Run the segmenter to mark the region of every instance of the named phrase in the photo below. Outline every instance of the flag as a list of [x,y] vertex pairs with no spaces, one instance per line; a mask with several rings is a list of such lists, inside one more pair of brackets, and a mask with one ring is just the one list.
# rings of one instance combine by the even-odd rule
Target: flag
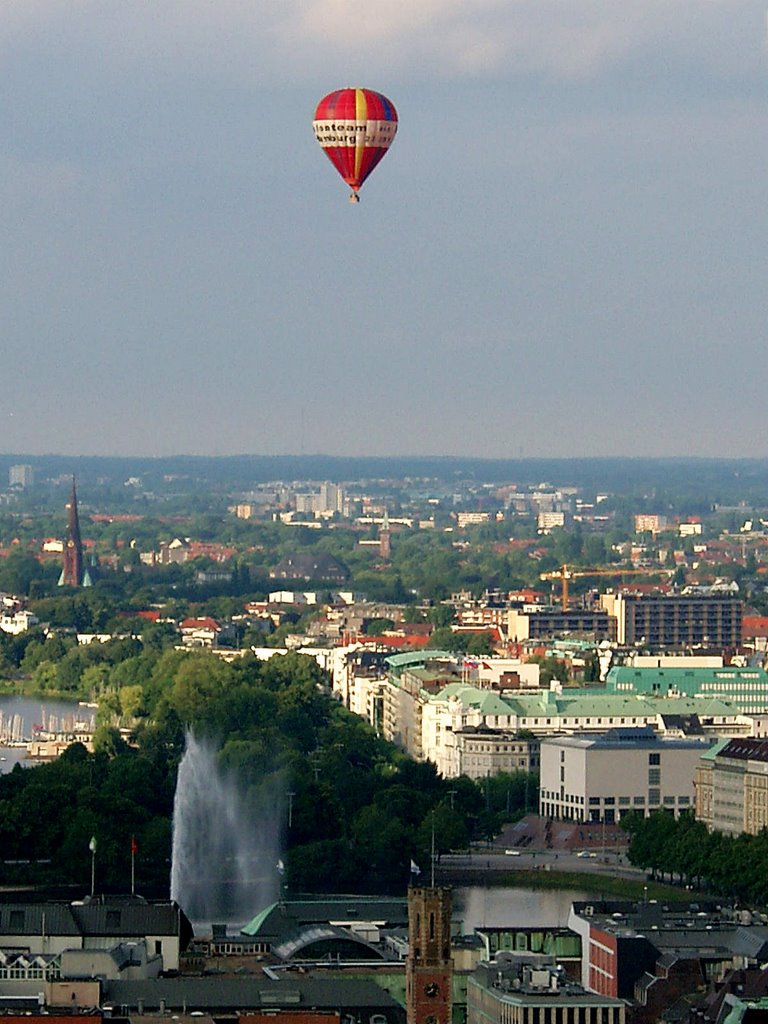
[[411,874],[418,876],[422,871],[412,858],[410,861],[410,870]]
[[89,850],[93,853],[95,853],[97,848],[97,841],[95,836],[92,836],[89,843]]
[[134,835],[131,835],[130,848],[132,857],[136,855],[138,851],[138,846]]

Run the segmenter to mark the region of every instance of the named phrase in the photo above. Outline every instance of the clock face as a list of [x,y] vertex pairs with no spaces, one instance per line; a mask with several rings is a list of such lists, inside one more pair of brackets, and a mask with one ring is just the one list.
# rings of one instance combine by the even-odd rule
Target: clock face
[[429,997],[436,997],[439,993],[439,986],[434,982],[430,982],[425,985],[425,994]]

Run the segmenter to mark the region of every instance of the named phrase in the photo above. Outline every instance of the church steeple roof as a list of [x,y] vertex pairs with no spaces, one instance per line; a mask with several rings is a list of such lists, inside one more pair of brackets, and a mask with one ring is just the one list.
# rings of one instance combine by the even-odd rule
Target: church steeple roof
[[80,530],[75,479],[73,475],[71,493],[68,509],[67,533],[64,547],[62,571],[58,582],[60,586],[67,586],[78,587],[90,584],[90,577],[84,567],[83,550]]

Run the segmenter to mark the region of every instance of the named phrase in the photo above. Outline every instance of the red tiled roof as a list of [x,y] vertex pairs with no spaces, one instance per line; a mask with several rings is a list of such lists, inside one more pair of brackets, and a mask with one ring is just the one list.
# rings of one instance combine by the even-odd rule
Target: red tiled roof
[[375,637],[371,636],[360,637],[361,641],[367,644],[390,647],[394,649],[399,649],[406,648],[417,649],[425,647],[429,641],[429,636],[420,635],[398,636],[383,635]]
[[219,625],[212,617],[203,617],[201,618],[188,618],[182,621],[179,628],[182,630],[198,630],[207,629],[217,631],[221,630]]

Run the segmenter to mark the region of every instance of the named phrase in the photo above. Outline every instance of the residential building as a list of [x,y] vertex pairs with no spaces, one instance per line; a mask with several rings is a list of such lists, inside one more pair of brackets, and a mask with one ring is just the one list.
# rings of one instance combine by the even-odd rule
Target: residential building
[[435,753],[439,769],[445,777],[466,776],[475,780],[479,780],[502,773],[524,772],[537,774],[539,767],[539,755],[540,741],[534,737],[520,736],[511,730],[500,730],[485,726],[473,726],[469,725],[445,736],[441,751]]
[[621,645],[639,645],[650,650],[666,650],[678,648],[698,647],[719,650],[739,648],[741,640],[743,604],[738,594],[730,590],[678,594],[644,593],[621,590],[601,596],[601,604],[604,610],[616,620],[615,640]]
[[658,735],[683,740],[692,737],[713,743],[721,738],[768,735],[768,715],[745,714],[737,705],[706,696],[628,693],[582,688],[565,689],[554,682],[545,690],[530,685],[526,670],[531,667],[509,659],[479,658],[476,663],[447,652],[423,650],[389,656],[363,667],[355,664],[354,647],[333,649],[331,661],[335,691],[348,708],[367,718],[382,735],[418,760],[431,760],[445,778],[468,774],[476,778],[511,770],[535,770],[538,766],[536,741],[542,737],[604,734],[607,730],[649,728]]
[[656,514],[637,514],[634,518],[634,527],[636,533],[644,533],[648,532],[654,534],[661,532],[667,528],[668,522],[666,515]]
[[318,491],[302,493],[296,493],[294,501],[296,512],[302,514],[311,514],[320,518],[330,517],[337,514],[348,516],[350,511],[350,503],[347,495],[342,486],[327,481],[321,484]]
[[331,556],[321,552],[316,554],[299,552],[285,556],[269,573],[270,578],[276,579],[307,580],[322,580],[337,583],[344,583],[349,575],[347,569]]
[[570,513],[566,511],[540,511],[537,515],[537,529],[540,534],[547,534],[558,528],[564,529],[572,523],[572,517]]
[[701,522],[687,522],[683,523],[680,523],[678,529],[679,536],[684,538],[686,537],[701,536],[703,531],[703,526]]
[[629,811],[646,813],[663,807],[676,815],[694,806],[694,775],[700,758],[710,744],[700,739],[670,739],[657,736],[650,727],[638,729],[616,729],[599,736],[590,737],[568,736],[552,737],[542,740],[540,754],[540,814],[551,818],[612,824]]
[[25,632],[33,626],[39,624],[39,620],[31,611],[24,609],[20,609],[10,614],[3,612],[0,615],[0,628],[3,632],[15,635]]
[[[385,679],[375,681],[375,691],[380,702],[382,735],[418,760],[431,760],[445,778],[467,773],[477,777],[516,767],[535,766],[535,747],[530,743],[526,751],[519,746],[521,732],[539,738],[560,735],[605,733],[608,729],[649,727],[660,734],[680,737],[692,732],[713,742],[720,737],[753,735],[754,720],[726,702],[696,698],[662,698],[616,695],[584,690],[563,693],[550,690],[531,693],[502,691],[469,685],[457,678],[450,682],[449,669],[432,673],[414,669],[398,678],[390,671]],[[400,655],[396,658],[407,658],[415,655]]]
[[9,486],[25,489],[30,488],[34,485],[34,470],[32,466],[27,464],[10,465],[9,472]]
[[[145,943],[148,959],[159,957],[161,971],[178,971],[181,952],[192,937],[192,927],[183,912],[175,902],[150,902],[139,897],[105,897],[89,897],[74,903],[50,902],[21,902],[7,901],[0,903],[0,951],[23,951],[28,957],[68,955],[69,962],[80,964],[73,972],[82,976],[83,957],[75,957],[76,952],[94,956],[98,952],[112,950],[126,943]],[[52,976],[62,976],[67,962],[60,959],[48,969]]]
[[745,833],[755,835],[768,826],[768,739],[740,738],[721,741],[701,758],[695,774],[695,816],[713,830],[734,835]]
[[567,610],[551,606],[544,606],[523,610],[512,609],[508,612],[507,625],[507,634],[510,641],[518,642],[530,639],[547,639],[567,635],[587,635],[596,641],[616,639],[616,621],[606,610],[574,609]]
[[457,525],[460,530],[475,525],[482,525],[490,522],[491,516],[489,512],[477,511],[457,512]]
[[184,620],[179,624],[179,628],[184,646],[193,647],[211,647],[215,646],[221,632],[222,628],[212,617],[192,617]]
[[268,602],[272,604],[285,604],[299,606],[316,606],[318,603],[318,594],[315,590],[310,592],[288,591],[281,590],[268,593]]

